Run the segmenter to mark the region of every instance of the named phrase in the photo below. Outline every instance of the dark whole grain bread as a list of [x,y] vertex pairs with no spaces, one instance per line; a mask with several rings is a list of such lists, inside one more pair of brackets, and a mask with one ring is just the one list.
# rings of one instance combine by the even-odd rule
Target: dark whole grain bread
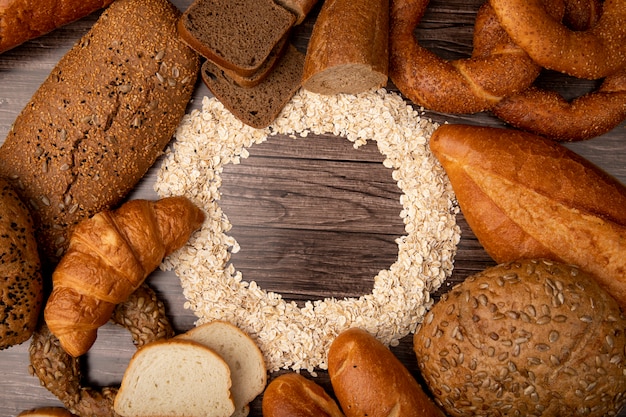
[[153,164],[171,138],[185,111],[194,88],[199,68],[199,56],[181,40],[175,27],[181,13],[167,0],[118,0],[106,9],[92,28],[59,62],[17,118],[0,150],[0,174],[10,179],[24,201],[30,206],[35,223],[39,248],[55,263],[65,250],[72,229],[78,222],[100,211],[118,205]]
[[319,0],[275,0],[275,2],[288,10],[293,13],[296,17],[296,25],[301,24],[305,20],[309,13],[317,3]]
[[184,13],[178,23],[178,30],[183,40],[200,54],[221,67],[231,70],[242,76],[250,76],[261,67],[277,44],[288,34],[296,19],[292,13],[270,0],[195,0]]
[[292,45],[288,45],[287,51],[276,66],[262,82],[251,88],[239,86],[218,67],[208,60],[202,65],[201,75],[205,84],[217,99],[236,117],[245,124],[257,128],[265,128],[271,124],[286,104],[299,88],[304,61],[304,55]]
[[0,177],[0,350],[23,342],[29,339],[35,329],[41,308],[43,296],[43,289],[41,271],[41,265],[34,232],[33,222],[27,206],[23,203],[16,192],[7,180]]

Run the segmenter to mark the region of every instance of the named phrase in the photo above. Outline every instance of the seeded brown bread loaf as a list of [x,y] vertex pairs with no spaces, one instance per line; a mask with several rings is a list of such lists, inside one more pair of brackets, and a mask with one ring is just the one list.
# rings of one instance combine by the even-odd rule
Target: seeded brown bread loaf
[[323,4],[312,31],[306,55],[302,84],[305,89],[320,94],[331,94],[343,93],[354,94],[385,86],[388,78],[389,0],[326,0]]
[[224,71],[208,60],[202,65],[201,75],[205,84],[217,99],[236,117],[245,124],[257,128],[264,128],[270,125],[275,119],[300,86],[300,79],[302,72],[304,57],[295,47],[289,44],[287,50],[276,66],[264,80],[255,86],[250,88],[240,86],[225,74]]
[[119,203],[153,164],[171,138],[185,111],[195,85],[199,64],[197,54],[181,41],[175,28],[180,12],[166,0],[119,0],[109,6],[90,30],[60,61],[17,118],[0,150],[0,174],[12,180],[24,201],[30,204],[37,229],[39,247],[55,262],[66,248],[71,229],[81,220]]
[[381,416],[428,417],[444,417],[443,413],[427,395],[408,370],[390,350],[366,331],[358,328],[351,328],[339,334],[331,344],[328,354],[328,370],[334,392],[346,417]]
[[291,12],[296,16],[296,20],[295,24],[297,25],[302,23],[316,4],[317,4],[318,0],[274,0],[279,4],[284,7]]
[[344,417],[344,415],[335,401],[320,385],[298,373],[287,373],[279,376],[272,380],[264,392],[262,403],[263,417]]
[[601,416],[616,415],[626,400],[626,361],[624,357],[626,320],[616,302],[587,274],[575,267],[547,261],[526,260],[499,265],[474,275],[452,289],[428,313],[414,336],[414,349],[420,370],[437,401],[450,416],[540,415],[545,416]]
[[41,308],[43,296],[43,289],[40,260],[34,232],[33,222],[29,210],[19,197],[17,193],[5,179],[0,177],[0,350],[25,341],[30,338],[35,328]]
[[178,23],[178,30],[182,38],[194,49],[203,56],[223,68],[231,70],[242,76],[250,76],[257,71],[267,59],[274,48],[289,32],[295,21],[295,16],[272,0],[195,0],[183,14]]
[[626,193],[626,187],[617,180],[565,147],[555,142],[529,133],[508,129],[462,125],[442,125],[431,136],[430,147],[448,174],[462,211],[473,232],[489,254],[499,263],[520,259],[547,258],[577,265],[594,275],[602,287],[614,296],[622,306],[626,307]]
[[29,40],[45,34],[61,26],[72,22],[109,5],[114,0],[50,0],[41,2],[24,0],[7,0],[0,3],[0,53],[4,52]]

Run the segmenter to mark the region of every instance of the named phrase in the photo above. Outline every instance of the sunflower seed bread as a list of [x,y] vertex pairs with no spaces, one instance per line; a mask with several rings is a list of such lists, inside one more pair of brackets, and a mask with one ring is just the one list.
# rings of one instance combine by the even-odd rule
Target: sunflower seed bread
[[576,267],[544,260],[525,260],[500,264],[469,277],[445,294],[426,316],[414,336],[414,348],[420,371],[437,402],[451,416],[537,415],[552,416],[599,416],[616,415],[626,400],[626,359],[624,355],[626,320],[617,303],[592,277]]
[[58,63],[16,119],[0,151],[0,173],[12,181],[23,200],[31,206],[40,250],[54,263],[65,251],[72,228],[83,219],[118,204],[150,168],[171,138],[185,111],[192,94],[199,69],[199,56],[181,40],[176,29],[176,22],[181,13],[167,0],[118,0],[106,9],[88,33],[74,45]]
[[14,189],[4,178],[0,178],[0,350],[23,342],[29,339],[35,329],[41,308],[43,296],[43,289],[40,260],[35,238],[33,222],[28,208],[19,197]]
[[195,0],[185,11],[178,23],[178,30],[182,38],[201,55],[223,68],[231,70],[244,77],[250,76],[260,69],[275,47],[290,31],[296,19],[294,15],[271,0]]

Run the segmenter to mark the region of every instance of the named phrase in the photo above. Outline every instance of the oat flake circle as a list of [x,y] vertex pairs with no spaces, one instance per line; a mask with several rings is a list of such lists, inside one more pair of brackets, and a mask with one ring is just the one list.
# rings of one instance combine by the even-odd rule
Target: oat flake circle
[[[197,324],[219,319],[229,321],[253,336],[264,354],[268,370],[272,372],[280,369],[307,370],[315,375],[315,369],[327,369],[326,353],[335,336],[349,327],[360,327],[375,335],[381,342],[394,347],[402,337],[414,332],[432,302],[429,294],[438,288],[452,272],[460,231],[456,223],[458,208],[451,186],[443,169],[428,148],[428,139],[438,125],[422,117],[397,94],[381,90],[354,95],[323,96],[301,89],[285,107],[273,124],[265,129],[255,129],[241,123],[214,98],[204,97],[201,110],[193,110],[184,117],[159,170],[155,189],[160,196],[184,195],[206,210],[207,219],[202,227],[183,248],[168,257],[160,268],[174,271],[180,279],[186,301],[185,308],[191,309],[198,318]],[[219,206],[222,167],[248,156],[248,148],[278,134],[288,135],[295,140],[304,140],[309,133],[347,137],[356,149],[370,140],[375,141],[402,194],[400,199],[406,234],[397,239],[399,258],[388,268],[375,275],[372,292],[358,298],[326,299],[306,302],[303,307],[283,299],[280,294],[263,290],[253,281],[248,283],[230,261],[230,254],[239,250],[236,240],[228,235],[231,225]]]

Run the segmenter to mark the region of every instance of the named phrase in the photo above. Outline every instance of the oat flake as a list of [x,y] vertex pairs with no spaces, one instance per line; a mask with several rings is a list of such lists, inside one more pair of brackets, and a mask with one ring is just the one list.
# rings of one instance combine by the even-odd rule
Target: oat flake
[[[180,279],[186,299],[185,308],[191,309],[198,318],[196,325],[219,319],[235,324],[254,338],[263,352],[268,370],[272,372],[281,369],[305,370],[327,369],[327,350],[336,335],[349,327],[360,327],[370,332],[387,345],[397,345],[400,339],[413,332],[432,303],[430,293],[438,288],[452,272],[454,255],[460,238],[460,230],[456,223],[458,208],[451,186],[443,169],[428,148],[428,140],[438,125],[422,117],[397,94],[382,89],[355,95],[319,95],[301,89],[285,107],[273,124],[265,129],[255,129],[240,122],[215,98],[204,97],[201,110],[194,110],[183,118],[159,171],[155,189],[160,196],[184,195],[203,208],[208,216],[204,225],[189,241],[187,245],[167,258],[160,268],[174,271]],[[303,141],[309,133],[330,134],[348,138],[356,149],[370,140],[375,141],[401,191],[402,216],[407,234],[397,239],[398,259],[386,270],[381,270],[375,278],[372,293],[353,298],[308,301],[301,309],[296,303],[284,300],[280,294],[263,290],[253,281],[248,283],[229,261],[231,253],[240,250],[236,240],[227,234],[232,226],[219,205],[222,168],[229,163],[237,163],[248,156],[247,148],[265,141],[270,135],[282,134]]]

